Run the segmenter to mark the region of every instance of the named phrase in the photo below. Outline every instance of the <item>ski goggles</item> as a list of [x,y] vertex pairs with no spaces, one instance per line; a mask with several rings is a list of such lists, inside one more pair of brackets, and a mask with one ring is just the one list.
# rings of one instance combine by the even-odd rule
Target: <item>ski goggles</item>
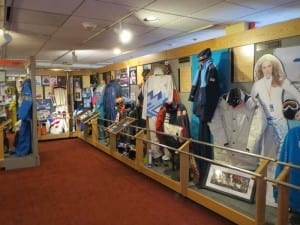
[[295,119],[300,120],[300,107],[298,102],[294,100],[287,100],[283,102],[283,113],[285,118],[288,119],[292,120]]

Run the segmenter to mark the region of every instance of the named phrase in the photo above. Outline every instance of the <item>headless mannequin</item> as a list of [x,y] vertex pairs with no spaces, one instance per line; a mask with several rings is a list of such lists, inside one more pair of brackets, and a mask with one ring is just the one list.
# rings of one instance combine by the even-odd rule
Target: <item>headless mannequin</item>
[[[218,73],[216,68],[211,57],[211,50],[208,48],[198,54],[199,67],[199,71],[193,83],[190,95],[189,100],[194,102],[193,108],[193,112],[199,119],[199,131],[198,140],[209,143],[211,142],[211,133],[208,124],[212,118],[217,105],[220,94],[220,88],[218,78]],[[207,158],[214,159],[212,147],[203,144],[194,143],[193,150],[194,154]],[[197,186],[202,186],[206,176],[209,165],[207,161],[197,159],[196,162],[200,175],[199,179],[199,183],[196,183]]]

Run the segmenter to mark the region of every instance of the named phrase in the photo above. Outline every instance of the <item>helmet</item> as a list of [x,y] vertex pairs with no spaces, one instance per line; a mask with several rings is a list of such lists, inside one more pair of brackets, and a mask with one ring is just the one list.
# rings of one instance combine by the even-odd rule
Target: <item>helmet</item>
[[292,120],[295,119],[296,114],[298,113],[300,109],[299,104],[297,101],[288,99],[283,102],[283,113],[285,118],[288,119]]

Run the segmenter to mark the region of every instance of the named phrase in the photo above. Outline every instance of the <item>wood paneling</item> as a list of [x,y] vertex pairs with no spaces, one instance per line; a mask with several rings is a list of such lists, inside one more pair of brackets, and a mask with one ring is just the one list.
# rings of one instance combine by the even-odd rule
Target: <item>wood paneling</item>
[[180,64],[180,92],[190,92],[191,86],[191,68],[190,63],[182,63],[184,64]]
[[254,56],[254,46],[252,43],[251,45],[247,45],[239,47],[234,48],[233,51],[233,62],[234,78],[233,82],[252,82],[253,80],[253,76]]

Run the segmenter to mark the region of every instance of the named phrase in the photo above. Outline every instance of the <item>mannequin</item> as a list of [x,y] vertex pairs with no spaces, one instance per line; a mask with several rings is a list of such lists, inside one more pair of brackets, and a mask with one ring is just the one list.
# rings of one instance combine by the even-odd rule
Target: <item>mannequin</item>
[[[150,71],[150,75],[146,81],[144,87],[144,94],[142,112],[142,119],[148,119],[148,125],[150,130],[155,131],[156,127],[155,128],[156,122],[156,117],[162,105],[166,102],[173,102],[173,91],[174,89],[172,75],[165,74],[165,69],[164,65],[157,65]],[[163,153],[157,145],[151,143],[151,150],[152,154],[153,162],[155,166],[160,166],[162,163],[162,159]],[[151,141],[155,142],[159,142],[155,133],[156,132],[150,132],[150,137]]]
[[[279,161],[289,163],[300,166],[300,145],[299,147],[300,139],[300,125],[289,130],[286,136],[285,136],[281,151],[280,150]],[[300,191],[292,188],[289,191],[289,207],[291,211],[291,212],[295,212],[300,213]],[[299,186],[300,184],[300,180],[299,178],[300,174],[300,170],[298,169],[291,169],[289,176],[289,180],[292,185]],[[277,164],[275,172],[275,177],[278,177],[284,168],[284,166],[279,164]],[[278,191],[277,187],[274,187],[274,194],[275,202],[277,202],[278,198]]]
[[22,121],[21,124],[16,145],[15,154],[17,156],[24,156],[30,153],[31,151],[31,130],[32,108],[32,100],[31,83],[30,79],[26,79],[23,84],[21,95],[22,99],[22,103],[18,109],[17,115],[18,113],[18,118]]
[[[188,100],[194,102],[193,107],[193,112],[199,119],[199,134],[198,139],[205,142],[210,143],[211,141],[211,135],[210,130],[208,124],[211,120],[217,105],[220,94],[220,89],[217,69],[216,68],[211,57],[211,49],[207,48],[202,51],[198,54],[199,67],[199,71],[192,84],[191,92]],[[213,151],[210,146],[202,145],[198,144],[194,144],[193,149],[194,154],[211,159],[213,159]],[[196,160],[197,166],[200,174],[199,181],[201,183],[195,184],[201,186],[205,176],[207,174],[208,164],[205,160]]]
[[110,121],[114,121],[116,120],[117,112],[115,109],[115,101],[118,97],[122,97],[121,92],[121,88],[119,84],[116,80],[110,80],[110,82],[106,84],[104,92],[103,101],[103,110],[104,108],[105,119],[112,120]]

